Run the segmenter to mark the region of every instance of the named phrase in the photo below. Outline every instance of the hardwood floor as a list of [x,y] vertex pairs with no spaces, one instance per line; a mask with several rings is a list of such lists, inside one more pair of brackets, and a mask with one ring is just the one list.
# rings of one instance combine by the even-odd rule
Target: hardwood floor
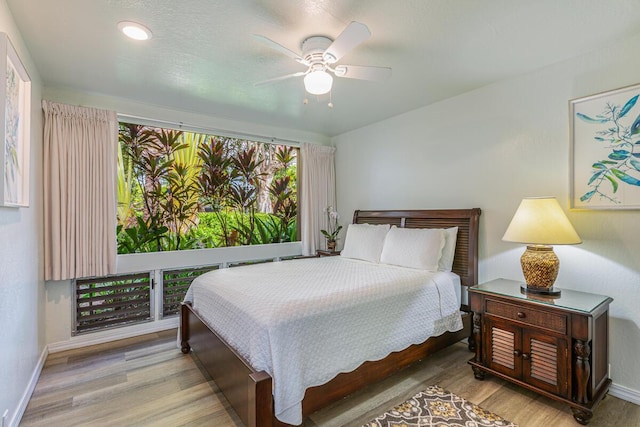
[[[185,426],[243,426],[217,388],[192,356],[182,354],[176,346],[176,331],[172,330],[101,345],[49,355],[31,400],[19,426]],[[490,376],[484,381],[476,381],[466,362],[471,356],[464,344],[459,343],[440,352],[396,375],[314,414],[304,421],[306,427],[359,426],[429,385],[436,384],[524,427],[578,427],[568,407]],[[597,407],[594,417],[589,425],[595,427],[603,426],[640,427],[640,406],[609,396]]]

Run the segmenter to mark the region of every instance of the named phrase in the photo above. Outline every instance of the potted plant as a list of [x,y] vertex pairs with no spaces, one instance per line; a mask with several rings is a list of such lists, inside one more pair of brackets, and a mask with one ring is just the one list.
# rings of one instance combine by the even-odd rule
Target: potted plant
[[324,211],[327,216],[328,226],[328,230],[320,230],[327,240],[327,249],[331,251],[335,251],[337,237],[342,227],[341,225],[338,225],[339,214],[334,210],[332,206],[328,206]]

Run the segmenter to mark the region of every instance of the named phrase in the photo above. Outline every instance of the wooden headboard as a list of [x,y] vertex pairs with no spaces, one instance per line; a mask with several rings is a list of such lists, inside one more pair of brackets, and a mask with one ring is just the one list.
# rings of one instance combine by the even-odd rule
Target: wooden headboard
[[467,209],[425,210],[381,210],[377,211],[367,210],[358,210],[354,211],[353,223],[359,224],[363,223],[374,224],[389,224],[409,228],[441,228],[458,227],[457,241],[452,271],[460,276],[462,285],[467,286],[475,286],[478,282],[478,239],[480,208]]

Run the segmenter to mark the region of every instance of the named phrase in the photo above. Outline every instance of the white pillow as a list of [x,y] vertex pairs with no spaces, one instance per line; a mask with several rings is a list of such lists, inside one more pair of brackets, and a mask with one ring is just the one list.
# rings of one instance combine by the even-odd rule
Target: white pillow
[[455,251],[457,239],[458,227],[452,227],[450,228],[444,229],[445,242],[441,257],[438,264],[438,271],[444,271],[448,272],[452,271],[452,269]]
[[341,252],[341,256],[345,257],[358,259],[376,263],[380,263],[380,257],[386,236],[390,226],[389,224],[374,225],[368,224],[349,224],[345,238],[345,242],[344,247]]
[[393,226],[389,231],[385,240],[381,256],[380,262],[383,263],[424,270],[433,271],[437,271],[438,267],[438,263],[441,256],[445,241],[444,233],[444,229],[424,229],[400,228]]

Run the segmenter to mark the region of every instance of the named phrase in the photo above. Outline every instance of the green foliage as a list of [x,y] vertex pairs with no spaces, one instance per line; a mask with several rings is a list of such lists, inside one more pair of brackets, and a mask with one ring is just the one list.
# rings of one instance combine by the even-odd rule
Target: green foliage
[[131,253],[282,242],[296,240],[296,152],[294,148],[221,137],[120,123],[120,149],[118,163],[118,253]]
[[[235,212],[204,212],[199,214],[199,224],[197,228],[194,232],[194,237],[206,247],[234,246],[240,243],[237,238],[238,235],[249,227],[249,215]],[[288,224],[288,228],[283,229],[282,222],[279,218],[272,214],[260,213],[254,214],[255,224],[255,229],[250,244],[258,244],[277,243],[291,241],[295,241],[297,236],[297,229],[295,220]],[[228,245],[222,223],[231,230],[234,231]]]
[[[594,140],[599,144],[604,146],[611,151],[605,159],[592,163],[592,174],[587,183],[590,189],[579,198],[583,202],[589,202],[595,195],[615,203],[620,203],[616,195],[621,184],[640,186],[640,160],[640,141],[637,137],[640,133],[640,114],[630,126],[625,125],[623,119],[636,105],[640,95],[636,95],[631,98],[621,107],[607,103],[603,112],[595,117],[591,117],[581,113],[576,113],[577,117],[587,124],[604,125],[604,128],[595,132]],[[607,182],[610,186],[602,187]]]
[[148,225],[141,217],[137,217],[137,225],[130,227],[124,229],[122,225],[118,225],[117,231],[118,241],[118,253],[124,253],[147,252],[154,252],[159,250],[158,245],[164,235],[168,232],[168,228],[163,226],[159,227],[151,222]]

